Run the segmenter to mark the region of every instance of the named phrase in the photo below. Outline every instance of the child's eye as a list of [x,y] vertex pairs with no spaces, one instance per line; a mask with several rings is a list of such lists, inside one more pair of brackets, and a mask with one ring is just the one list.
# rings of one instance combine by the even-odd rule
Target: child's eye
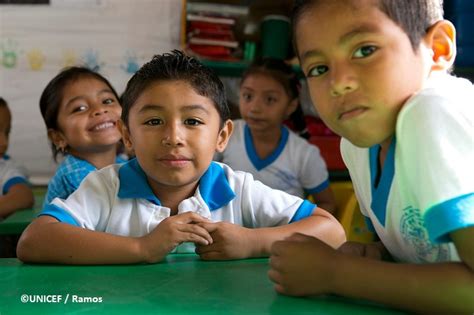
[[369,56],[374,53],[377,49],[377,47],[373,46],[362,46],[354,52],[353,56],[356,58],[363,58]]
[[278,100],[274,97],[267,97],[265,100],[266,103],[268,104],[272,104],[276,102]]
[[104,100],[101,102],[104,104],[110,105],[108,104],[112,104],[116,101],[115,100],[111,98],[108,98]]
[[185,125],[196,126],[203,124],[202,122],[196,119],[187,119],[184,121]]
[[241,96],[244,101],[246,102],[250,102],[252,98],[252,95],[248,93],[242,93],[242,96]]
[[145,122],[145,125],[155,126],[157,125],[161,125],[163,124],[163,120],[158,118],[152,118],[154,119],[150,119]]
[[87,110],[87,106],[85,105],[81,105],[74,107],[72,112],[74,113],[78,112],[82,112],[86,110]]
[[307,77],[317,77],[325,73],[329,70],[328,66],[324,65],[319,65],[312,68],[310,68],[307,74]]

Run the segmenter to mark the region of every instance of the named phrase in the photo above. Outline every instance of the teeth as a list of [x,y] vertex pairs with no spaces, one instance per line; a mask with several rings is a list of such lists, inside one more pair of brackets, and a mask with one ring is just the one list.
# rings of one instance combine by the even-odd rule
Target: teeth
[[106,122],[104,123],[103,123],[94,127],[93,130],[102,130],[104,129],[113,127],[115,125],[111,122]]

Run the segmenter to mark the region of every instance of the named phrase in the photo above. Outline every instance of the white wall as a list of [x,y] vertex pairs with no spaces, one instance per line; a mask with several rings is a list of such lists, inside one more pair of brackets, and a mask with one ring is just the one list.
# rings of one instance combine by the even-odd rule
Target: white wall
[[154,54],[166,52],[179,46],[181,0],[51,0],[51,5],[0,5],[0,95],[6,99],[12,109],[13,123],[8,154],[28,169],[34,183],[44,182],[53,174],[56,166],[52,160],[50,147],[46,135],[46,129],[39,110],[39,97],[47,82],[65,66],[76,64],[100,65],[99,72],[108,78],[119,93],[123,91],[126,83],[134,69],[150,59]]

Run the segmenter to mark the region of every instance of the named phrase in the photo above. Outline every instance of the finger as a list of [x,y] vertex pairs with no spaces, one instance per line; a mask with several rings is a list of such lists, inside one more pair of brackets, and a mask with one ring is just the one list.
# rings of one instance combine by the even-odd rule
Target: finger
[[179,227],[179,230],[182,232],[193,233],[198,235],[204,238],[208,241],[208,245],[213,243],[213,239],[212,237],[207,230],[200,226],[196,224],[190,224],[184,224]]
[[186,212],[175,216],[180,218],[180,223],[196,223],[211,222],[208,219],[194,212]]
[[200,255],[203,254],[215,251],[219,251],[221,249],[214,243],[212,244],[210,244],[202,246],[196,246],[196,254]]
[[280,284],[281,282],[281,273],[273,269],[270,269],[267,273],[268,278],[273,282],[276,284]]
[[269,263],[270,267],[275,270],[277,271],[281,271],[282,261],[281,263],[281,258],[278,256],[270,256]]
[[286,251],[286,250],[290,244],[290,242],[286,241],[275,241],[272,245],[270,249],[270,252],[272,256],[279,256],[285,253]]
[[206,232],[212,233],[216,231],[218,229],[219,225],[218,223],[204,222],[197,224],[206,230],[208,231]]
[[208,245],[209,243],[209,241],[205,238],[201,237],[201,236],[194,233],[185,232],[181,232],[182,237],[180,239],[181,242],[192,242],[196,244],[203,245]]

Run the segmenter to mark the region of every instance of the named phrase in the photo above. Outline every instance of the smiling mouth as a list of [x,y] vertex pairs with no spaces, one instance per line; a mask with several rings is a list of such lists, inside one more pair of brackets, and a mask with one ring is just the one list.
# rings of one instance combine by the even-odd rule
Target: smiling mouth
[[95,126],[90,129],[90,131],[100,131],[111,128],[115,128],[116,124],[116,123],[109,121],[102,123]]

